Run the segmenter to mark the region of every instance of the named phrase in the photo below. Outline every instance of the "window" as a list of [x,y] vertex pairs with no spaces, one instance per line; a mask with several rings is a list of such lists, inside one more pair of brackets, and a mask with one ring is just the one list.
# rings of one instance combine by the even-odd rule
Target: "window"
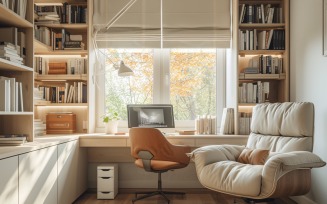
[[[220,118],[219,114],[224,106],[224,93],[223,93],[225,66],[224,49],[103,49],[102,51],[107,55],[104,78],[104,83],[99,85],[101,91],[104,87],[104,97],[98,97],[100,106],[99,115],[103,114],[105,110],[113,110],[118,112],[122,120],[127,120],[126,104],[133,104],[171,103],[174,107],[174,112],[176,123],[176,127],[194,127],[194,119],[199,115],[215,115]],[[134,70],[134,76],[130,77],[118,77],[117,72],[113,66],[121,61]],[[124,122],[123,126],[128,126]],[[97,125],[102,127],[102,124]]]

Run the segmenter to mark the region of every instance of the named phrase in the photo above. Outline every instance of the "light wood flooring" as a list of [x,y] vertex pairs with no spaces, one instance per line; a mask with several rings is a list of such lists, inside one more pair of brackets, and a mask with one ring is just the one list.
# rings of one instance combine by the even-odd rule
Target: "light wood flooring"
[[[179,195],[166,195],[170,200],[170,204],[235,204],[247,204],[244,200],[227,195],[207,190],[205,191],[201,190],[197,191],[188,189],[183,191],[187,193],[183,196]],[[132,204],[132,199],[136,196],[130,191],[120,193],[116,196],[114,200],[97,200],[96,192],[88,192],[82,195],[74,204]],[[146,199],[135,202],[135,204],[166,204],[167,202],[160,196],[154,196]],[[282,198],[269,202],[260,202],[260,204],[297,204],[293,200],[286,198]]]

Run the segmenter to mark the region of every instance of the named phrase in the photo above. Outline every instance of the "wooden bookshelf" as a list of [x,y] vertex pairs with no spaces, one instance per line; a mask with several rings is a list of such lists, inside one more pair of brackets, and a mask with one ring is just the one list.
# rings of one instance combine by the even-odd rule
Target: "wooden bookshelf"
[[[27,51],[25,57],[25,61],[23,65],[11,61],[0,59],[0,76],[2,76],[10,78],[14,78],[16,82],[21,82],[23,89],[22,93],[23,103],[23,111],[12,110],[8,111],[0,111],[0,134],[27,134],[27,141],[32,142],[34,138],[33,123],[34,114],[33,97],[33,35],[33,28],[34,28],[32,16],[33,8],[33,1],[26,1],[26,15],[24,19],[19,15],[2,4],[0,4],[0,27],[15,27],[19,29],[24,32],[25,36],[25,47]],[[4,100],[2,97],[0,100]]]
[[[72,34],[82,35],[82,41],[84,44],[84,50],[78,49],[61,49],[59,50],[45,44],[34,38],[34,49],[35,57],[41,57],[42,59],[46,59],[47,63],[58,62],[66,62],[68,67],[68,61],[74,59],[88,59],[88,54],[89,28],[88,23],[37,23],[37,26],[42,26],[59,33],[64,29],[69,33]],[[89,121],[88,116],[89,103],[53,103],[49,101],[35,100],[34,103],[35,109],[34,113],[36,118],[45,120],[46,114],[50,112],[71,112],[75,113],[78,119],[76,124],[78,133],[86,132],[83,126],[85,121]],[[88,86],[89,82],[87,72],[82,74],[38,74],[34,69],[35,86],[48,87],[65,87],[66,83],[72,86],[76,81],[76,84],[80,82]],[[46,3],[66,3],[73,5],[88,7],[90,0],[48,0]],[[42,0],[34,0],[34,3],[44,3]],[[88,15],[86,19],[89,19]]]
[[[233,47],[236,51],[235,56],[236,61],[235,68],[237,71],[237,90],[236,92],[237,98],[236,112],[235,117],[238,118],[235,122],[235,131],[237,135],[240,132],[239,127],[241,113],[243,113],[251,115],[252,109],[257,103],[253,103],[253,100],[249,102],[244,102],[244,94],[248,95],[244,92],[252,90],[252,88],[244,89],[244,85],[249,83],[253,84],[253,91],[256,90],[256,94],[249,95],[253,97],[258,97],[259,91],[261,97],[269,96],[269,98],[262,99],[260,103],[271,102],[284,102],[289,101],[289,28],[289,0],[274,0],[270,1],[254,0],[237,0],[233,2],[233,13],[238,14],[233,20],[233,29],[239,32],[233,35]],[[259,63],[254,64],[262,67],[258,67],[260,74],[244,74],[245,67],[253,67],[253,60],[259,57],[267,57],[268,55],[269,59],[276,58],[282,59],[282,65],[278,64],[279,69],[272,71],[275,67],[270,66],[271,61],[268,62],[268,58],[264,58],[265,62],[260,58]],[[272,32],[271,43],[275,43],[263,49],[258,49],[259,39],[259,32],[263,31],[268,33]],[[266,21],[268,18],[264,20],[253,13],[260,11],[263,7],[266,15],[270,8],[274,8],[274,12],[279,12],[279,15],[272,18],[270,22]],[[253,15],[246,13],[242,16],[242,8],[250,6],[252,7]],[[268,85],[266,88],[259,89],[258,86],[263,84]],[[275,49],[280,47],[285,49]],[[285,43],[281,45],[276,43]],[[280,37],[284,34],[284,38]],[[266,40],[270,41],[266,36]],[[250,45],[246,45],[246,43],[250,43]],[[264,73],[262,73],[262,69],[264,69]]]

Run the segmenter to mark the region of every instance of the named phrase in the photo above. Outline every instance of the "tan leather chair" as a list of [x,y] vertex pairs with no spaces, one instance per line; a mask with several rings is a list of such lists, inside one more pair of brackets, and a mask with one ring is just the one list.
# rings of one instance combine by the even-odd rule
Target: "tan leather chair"
[[[326,163],[316,155],[312,153],[313,145],[314,119],[314,105],[311,103],[284,102],[286,103],[262,104],[256,105],[253,110],[253,115],[251,125],[251,131],[246,146],[228,145],[215,145],[198,148],[192,152],[192,157],[195,163],[198,179],[202,185],[212,190],[231,195],[253,199],[264,199],[300,195],[307,193],[310,189],[311,181],[311,174],[310,169],[324,166]],[[270,151],[268,157],[263,165],[256,165],[246,164],[238,162],[238,158],[242,151],[247,147],[253,149],[265,149]]]
[[[145,171],[157,173],[158,175],[158,187],[156,191],[148,192],[136,192],[136,197],[132,202],[156,195],[161,195],[169,204],[169,200],[165,194],[179,194],[183,195],[185,193],[179,192],[170,192],[162,190],[161,174],[170,170],[182,168],[186,167],[189,163],[190,159],[186,154],[191,152],[190,147],[176,145],[172,145],[158,129],[150,128],[131,128],[129,132],[130,141],[131,145],[131,154],[135,159],[135,163],[137,167],[144,168]],[[146,194],[142,196],[137,197],[138,194]]]

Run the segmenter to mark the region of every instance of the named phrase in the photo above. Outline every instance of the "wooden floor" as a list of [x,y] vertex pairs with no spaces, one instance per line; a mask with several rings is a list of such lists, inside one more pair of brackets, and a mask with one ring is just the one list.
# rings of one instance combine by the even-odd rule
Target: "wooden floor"
[[[235,204],[247,204],[243,199],[237,198],[231,196],[218,193],[211,191],[204,191],[206,192],[201,191],[187,190],[185,196],[177,195],[170,195],[166,196],[170,199],[170,204]],[[119,193],[114,200],[97,200],[97,196],[95,192],[93,193],[86,193],[81,196],[74,204],[131,204],[132,199],[135,197],[135,194],[128,192]],[[167,202],[160,196],[154,196],[146,199],[135,202],[135,204],[166,204]],[[297,204],[293,200],[286,198],[281,199],[277,199],[273,201],[269,202],[259,202],[265,204]]]

